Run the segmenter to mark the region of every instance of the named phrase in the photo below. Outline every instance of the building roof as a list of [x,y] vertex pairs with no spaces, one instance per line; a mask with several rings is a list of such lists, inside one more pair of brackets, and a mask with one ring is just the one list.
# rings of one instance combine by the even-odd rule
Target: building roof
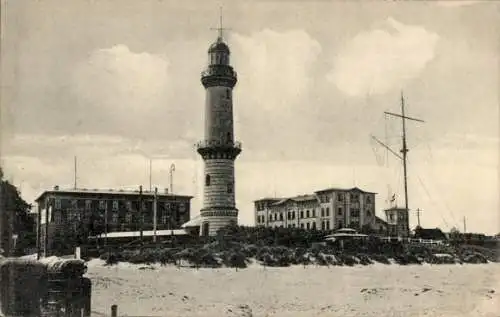
[[294,201],[300,202],[304,201],[308,201],[317,200],[317,197],[314,195],[298,195],[300,196],[291,197],[290,199]]
[[296,202],[300,202],[317,200],[316,194],[330,192],[338,191],[347,192],[357,191],[362,193],[373,194],[377,194],[377,193],[360,190],[357,186],[349,189],[341,188],[331,188],[315,191],[314,194],[308,194],[295,196],[291,197],[273,198],[264,198],[253,201],[258,202],[268,201],[275,202],[271,205],[280,205],[290,200]]
[[357,187],[349,188],[340,188],[332,187],[334,188],[329,188],[321,190],[315,191],[315,193],[322,193],[339,191],[346,192],[357,191],[362,193],[373,194],[378,194],[374,192],[363,191]]
[[388,224],[386,223],[388,222],[383,219],[377,216],[375,218],[375,222],[379,222],[384,224]]
[[[140,237],[140,231],[132,231],[130,232],[110,232],[106,234],[102,234],[98,236],[100,238],[105,237],[109,239],[115,238]],[[156,232],[156,236],[169,236],[173,234],[174,235],[185,235],[188,233],[183,229],[176,229],[172,230],[157,230]],[[143,232],[143,237],[149,237],[154,236],[154,231],[152,230],[146,230],[144,231]],[[95,237],[89,237],[94,239],[97,237],[93,236]]]
[[407,211],[406,208],[402,207],[393,207],[383,210],[386,211],[399,211],[399,212],[403,211],[403,212]]
[[[124,195],[139,196],[139,190],[133,190],[95,189],[78,188],[76,189],[57,189],[49,190],[45,191],[38,196],[35,200],[37,202],[47,195],[52,194],[52,195],[59,194],[65,195],[70,194],[93,195],[99,194],[100,195]],[[169,197],[191,199],[193,198],[193,196],[172,194],[158,191],[157,196],[162,198]],[[142,195],[147,197],[154,195],[154,191],[143,191]]]
[[275,206],[283,204],[289,201],[298,202],[303,202],[317,200],[316,196],[314,195],[298,195],[300,196],[296,196],[287,198],[283,198],[278,201],[275,202],[271,205]]
[[201,220],[202,220],[200,215],[198,215],[192,218],[187,222],[181,225],[182,228],[187,228],[200,227],[201,225]]
[[445,234],[438,228],[431,228],[429,229],[419,228],[415,230],[415,236],[419,238],[425,239],[440,240],[445,240],[447,239]]
[[257,199],[259,200],[254,200],[254,203],[257,202],[274,201],[279,201],[287,198],[272,198],[264,197],[266,198]]

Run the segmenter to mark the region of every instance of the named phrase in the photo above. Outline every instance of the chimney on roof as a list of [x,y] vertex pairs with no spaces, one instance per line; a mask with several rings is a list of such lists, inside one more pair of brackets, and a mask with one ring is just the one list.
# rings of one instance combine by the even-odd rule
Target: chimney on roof
[[55,185],[53,189],[57,191],[58,189],[59,191],[59,185]]
[[164,188],[164,193],[166,194],[170,193],[169,192],[168,188]]

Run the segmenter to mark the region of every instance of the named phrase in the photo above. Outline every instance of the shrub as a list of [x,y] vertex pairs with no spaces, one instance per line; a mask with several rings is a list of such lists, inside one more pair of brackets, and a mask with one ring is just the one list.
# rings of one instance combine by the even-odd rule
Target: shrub
[[167,249],[163,249],[158,251],[158,261],[159,261],[161,265],[174,264],[176,263],[176,259],[173,252],[171,250]]
[[247,266],[247,259],[244,253],[237,251],[230,251],[226,253],[225,252],[224,260],[224,264],[229,267],[236,268],[246,268]]
[[439,255],[431,255],[427,260],[427,262],[434,264],[453,264],[456,262],[454,257],[448,254],[441,254]]
[[337,257],[339,258],[339,262],[343,264],[348,266],[352,266],[356,264],[357,264],[357,262],[353,256],[346,254],[341,254]]
[[413,254],[406,252],[402,254],[400,254],[395,256],[394,259],[396,262],[397,263],[401,265],[416,264],[421,264],[421,262],[418,258],[418,257]]
[[114,252],[107,252],[100,255],[100,259],[105,261],[105,265],[114,265],[118,263],[120,259],[118,254]]
[[313,258],[315,258],[315,262],[317,265],[324,266],[328,266],[329,264],[328,260],[326,258],[323,254],[318,254]]
[[381,254],[372,254],[371,257],[374,261],[384,264],[390,264],[390,263],[389,259],[385,256]]
[[462,260],[463,262],[467,263],[471,263],[475,264],[480,263],[488,263],[488,262],[487,258],[483,255],[479,253],[473,253],[475,254],[470,254],[463,257]]
[[191,261],[198,267],[209,267],[213,268],[216,267],[220,267],[220,263],[217,260],[212,252],[208,250],[204,249],[199,249],[195,250],[194,255],[190,261]]
[[360,254],[356,257],[359,259],[359,263],[363,265],[368,265],[373,263],[371,259],[365,254]]

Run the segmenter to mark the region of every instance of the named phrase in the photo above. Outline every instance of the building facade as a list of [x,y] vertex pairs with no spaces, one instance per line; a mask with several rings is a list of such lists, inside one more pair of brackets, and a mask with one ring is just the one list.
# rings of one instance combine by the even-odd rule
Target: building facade
[[38,217],[39,231],[38,238],[40,251],[46,255],[53,249],[56,235],[85,231],[88,234],[136,231],[141,230],[153,230],[155,222],[154,218],[156,201],[156,229],[159,230],[180,228],[181,224],[189,220],[190,216],[190,206],[191,196],[169,194],[165,192],[156,194],[151,191],[142,192],[138,191],[83,189],[60,189],[56,185],[53,190],[43,192],[36,200],[38,207]]
[[205,124],[204,139],[197,144],[197,151],[204,160],[204,182],[203,207],[200,212],[200,236],[215,235],[219,229],[232,224],[237,224],[238,211],[235,204],[235,188],[234,165],[235,160],[241,151],[241,143],[234,141],[232,91],[237,82],[237,75],[230,64],[230,51],[228,46],[223,40],[221,33],[215,43],[211,45],[208,51],[209,59],[209,64],[206,70],[202,72],[201,81],[206,91],[205,112]]
[[332,230],[347,227],[360,230],[365,226],[373,227],[376,219],[375,212],[375,193],[364,191],[358,188],[345,189],[333,188],[317,191],[311,195],[305,195],[286,198],[266,198],[260,199],[254,202],[255,210],[255,226],[301,228],[307,229]]
[[388,235],[392,236],[405,237],[410,237],[409,222],[409,215],[408,210],[404,208],[393,207],[385,210],[387,222],[388,231]]

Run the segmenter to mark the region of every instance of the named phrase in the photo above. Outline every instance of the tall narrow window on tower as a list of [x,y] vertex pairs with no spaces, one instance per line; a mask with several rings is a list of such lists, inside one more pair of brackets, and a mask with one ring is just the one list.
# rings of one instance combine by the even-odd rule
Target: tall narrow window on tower
[[233,183],[231,182],[230,181],[227,185],[227,192],[229,193],[233,193]]
[[209,174],[206,174],[205,179],[205,186],[210,186],[211,180],[211,178]]

